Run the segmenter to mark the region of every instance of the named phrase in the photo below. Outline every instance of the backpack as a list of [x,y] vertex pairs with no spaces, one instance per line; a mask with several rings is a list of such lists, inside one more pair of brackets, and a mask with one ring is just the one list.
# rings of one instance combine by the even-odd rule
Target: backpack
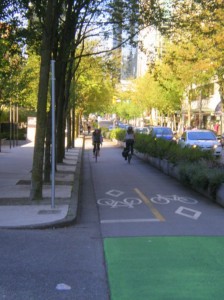
[[122,155],[125,159],[128,155],[129,150],[127,148],[124,148],[123,152],[122,150]]
[[101,143],[101,136],[99,131],[98,133],[94,133],[94,137],[93,138],[94,142],[99,143]]

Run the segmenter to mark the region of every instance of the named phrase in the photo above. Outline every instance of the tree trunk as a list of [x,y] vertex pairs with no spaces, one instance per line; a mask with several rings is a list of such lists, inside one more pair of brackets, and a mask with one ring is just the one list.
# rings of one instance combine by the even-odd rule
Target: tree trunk
[[224,83],[223,76],[224,76],[222,73],[220,77],[219,75],[220,80],[219,81],[219,90],[221,102],[221,113],[222,111],[221,118],[221,126],[220,131],[221,129],[221,134],[223,133],[224,129],[224,120],[223,116],[224,112]]
[[75,119],[76,121],[75,114],[75,105],[73,105],[72,110],[72,147],[75,148]]
[[67,116],[67,148],[73,148],[73,144],[72,140],[73,142],[72,134],[73,130],[72,129],[72,121],[73,123],[72,116],[72,109],[69,109]]
[[47,123],[46,134],[46,138],[45,155],[44,173],[44,182],[48,182],[48,184],[51,180],[51,176],[50,178],[51,172],[51,160],[52,162],[51,155],[51,127],[51,120],[52,120],[51,116],[51,112],[52,111],[48,112]]
[[62,163],[63,161],[65,150],[65,142],[64,138],[65,126],[65,118],[64,105],[63,101],[60,96],[57,104],[57,108],[56,127],[57,128],[56,131],[57,132],[56,139],[56,154],[57,152],[56,159],[57,163]]
[[191,98],[189,93],[188,91],[188,96],[187,111],[188,118],[187,121],[187,128],[190,128],[191,126]]
[[44,144],[45,140],[46,117],[47,99],[50,66],[52,43],[53,39],[55,15],[56,7],[56,0],[49,0],[47,5],[45,21],[45,27],[43,31],[42,41],[41,48],[41,61],[39,83],[38,97],[37,110],[37,120],[36,131],[35,144],[33,158],[33,163],[31,183],[30,198],[32,200],[38,200],[42,199],[43,173]]
[[65,151],[65,140],[64,142],[65,134],[66,112],[68,105],[66,102],[68,99],[66,93],[66,74],[71,48],[72,41],[74,40],[74,22],[77,20],[73,17],[73,2],[70,0],[66,12],[66,16],[64,30],[62,35],[61,46],[59,50],[58,61],[58,66],[56,69],[57,91],[56,95],[57,101],[56,100],[57,105],[56,110],[56,149],[57,155],[56,159],[57,163],[63,162]]

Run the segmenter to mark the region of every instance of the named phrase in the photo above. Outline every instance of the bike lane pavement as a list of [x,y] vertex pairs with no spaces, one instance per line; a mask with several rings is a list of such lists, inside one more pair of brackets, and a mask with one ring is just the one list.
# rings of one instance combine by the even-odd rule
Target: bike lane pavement
[[[111,293],[111,299],[152,299],[157,300],[166,299],[221,299],[224,295],[220,273],[224,265],[221,253],[224,242],[223,222],[219,223],[224,210],[200,195],[184,187],[180,183],[134,157],[130,165],[125,162],[121,155],[122,149],[113,147],[113,143],[104,143],[99,161],[95,163],[91,161],[96,197],[98,203],[101,221],[101,229],[104,239],[104,247]],[[161,199],[168,203],[160,204]],[[214,222],[211,227],[211,218]],[[217,216],[219,221],[214,221]]]

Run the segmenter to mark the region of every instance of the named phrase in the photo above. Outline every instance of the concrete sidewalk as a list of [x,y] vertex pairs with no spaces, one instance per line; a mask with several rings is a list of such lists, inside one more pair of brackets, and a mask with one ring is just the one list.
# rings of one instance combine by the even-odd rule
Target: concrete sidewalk
[[0,228],[43,228],[65,226],[74,222],[76,218],[79,188],[79,181],[82,155],[83,141],[82,135],[75,140],[75,148],[67,150],[62,164],[57,164],[57,171],[55,174],[55,198],[52,199],[52,189],[51,184],[43,185],[43,199],[38,202],[29,200],[33,152],[34,147],[33,143],[27,143],[20,146],[12,147],[5,145],[1,147],[0,158]]

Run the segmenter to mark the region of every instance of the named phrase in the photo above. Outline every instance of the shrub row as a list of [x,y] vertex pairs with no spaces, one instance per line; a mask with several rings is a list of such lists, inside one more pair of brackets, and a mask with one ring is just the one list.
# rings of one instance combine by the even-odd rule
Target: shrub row
[[11,132],[11,136],[9,131],[1,132],[0,133],[0,138],[3,139],[8,139],[9,141],[10,137],[12,139],[25,140],[26,138],[26,134],[27,130],[28,129],[24,128],[19,129],[21,128],[17,129],[19,130],[15,130]]
[[[140,134],[136,134],[134,148],[139,152],[161,159],[165,159],[172,163],[178,167],[181,182],[187,185],[197,189],[199,188],[205,191],[208,191],[211,197],[215,199],[217,190],[224,181],[224,168],[210,151],[203,151],[199,149],[185,148],[181,148],[175,141],[168,141],[161,139],[156,139],[149,135]],[[125,130],[117,128],[109,132],[105,131],[104,136],[108,138],[123,141],[125,136]]]

